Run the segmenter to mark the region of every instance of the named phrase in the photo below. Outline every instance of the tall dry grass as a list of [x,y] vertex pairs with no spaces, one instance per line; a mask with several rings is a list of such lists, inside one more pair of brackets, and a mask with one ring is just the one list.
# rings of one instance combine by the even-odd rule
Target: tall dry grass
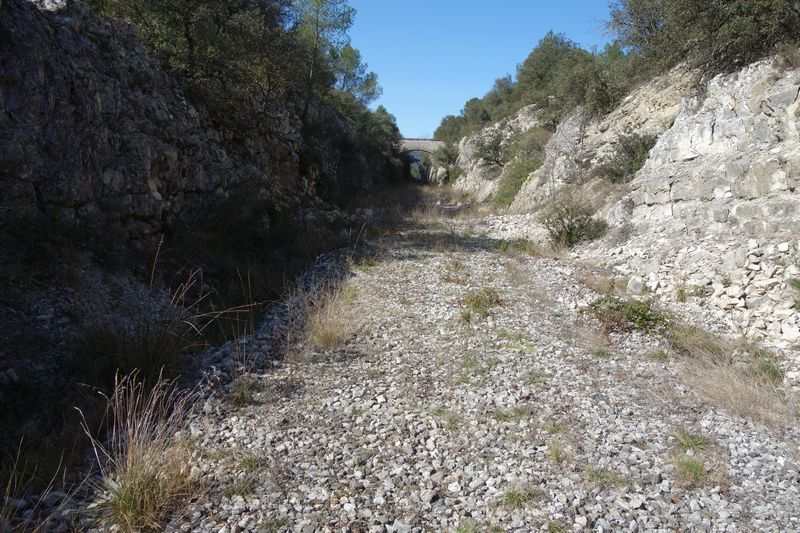
[[188,447],[176,439],[176,434],[183,429],[197,397],[195,392],[182,390],[172,381],[160,379],[154,384],[146,384],[134,373],[117,379],[112,394],[107,397],[110,425],[107,438],[100,439],[84,422],[84,430],[90,439],[100,473],[100,479],[95,486],[95,500],[89,507],[90,517],[102,530],[114,530],[129,533],[144,531],[159,531],[168,517],[197,487],[190,473],[191,457]]

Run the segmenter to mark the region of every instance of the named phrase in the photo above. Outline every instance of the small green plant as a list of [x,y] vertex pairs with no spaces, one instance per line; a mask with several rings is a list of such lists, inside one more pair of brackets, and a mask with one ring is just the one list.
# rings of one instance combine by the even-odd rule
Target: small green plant
[[599,359],[607,359],[611,357],[612,356],[611,352],[607,349],[603,348],[597,348],[592,351],[592,356]]
[[566,533],[567,529],[561,522],[557,521],[549,521],[547,525],[547,533]]
[[649,358],[659,362],[665,362],[669,361],[670,357],[670,353],[666,350],[657,350],[649,353],[648,356]]
[[505,507],[512,510],[517,510],[522,509],[534,502],[541,499],[544,495],[543,491],[539,489],[530,487],[515,487],[507,490],[502,497],[501,504]]
[[501,305],[502,301],[498,291],[492,288],[483,288],[478,290],[469,292],[463,299],[463,303],[467,311],[475,315],[482,317],[487,317],[491,309]]
[[560,464],[566,461],[568,457],[568,454],[560,440],[554,439],[549,443],[548,448],[548,457],[552,463]]
[[620,486],[625,484],[624,478],[615,472],[605,469],[591,467],[587,467],[585,474],[586,479],[591,483],[600,487],[605,488]]
[[531,406],[516,406],[509,409],[498,409],[493,413],[493,417],[499,422],[507,423],[514,422],[528,418],[532,416],[533,410]]
[[691,433],[683,427],[673,433],[673,436],[676,440],[680,449],[684,452],[691,450],[695,452],[703,451],[709,446],[710,442],[708,438],[698,434]]
[[535,257],[542,255],[542,251],[538,245],[531,241],[526,239],[515,239],[511,240],[502,240],[498,243],[497,248],[501,253],[524,255]]
[[613,296],[608,295],[595,300],[589,307],[590,313],[602,323],[605,332],[617,332],[635,330],[651,332],[663,327],[668,323],[666,317],[655,309],[651,301],[626,300]]
[[675,459],[674,464],[678,480],[682,483],[691,487],[695,487],[703,485],[707,476],[705,464],[702,460],[685,455],[681,455]]
[[243,375],[236,378],[231,385],[230,400],[235,406],[240,407],[258,404],[256,397],[257,393],[261,391],[261,384],[256,378],[247,375]]
[[223,496],[230,499],[236,496],[247,496],[254,493],[257,487],[256,480],[249,476],[245,476],[237,479],[223,488]]
[[451,432],[455,432],[461,427],[463,420],[461,416],[442,407],[438,407],[433,412],[434,416],[441,419],[444,423],[444,428]]
[[246,472],[253,472],[261,469],[265,467],[267,463],[266,458],[252,453],[248,453],[239,458],[239,467]]
[[545,431],[550,434],[558,434],[564,432],[566,428],[564,424],[558,421],[552,421],[547,423],[544,427]]
[[756,379],[772,385],[780,385],[784,379],[784,371],[779,365],[774,356],[768,352],[759,350],[753,354],[754,360],[750,366],[750,372]]
[[680,303],[686,303],[688,299],[687,294],[687,290],[685,286],[686,285],[681,285],[677,288],[676,293],[676,301]]
[[466,519],[460,523],[456,530],[456,533],[480,533],[480,524],[473,519]]
[[536,386],[544,384],[548,382],[551,377],[551,375],[545,372],[537,370],[533,370],[528,373],[526,380],[528,384],[532,386]]
[[800,311],[800,279],[790,279],[789,282],[789,286],[795,291],[794,308],[795,310]]

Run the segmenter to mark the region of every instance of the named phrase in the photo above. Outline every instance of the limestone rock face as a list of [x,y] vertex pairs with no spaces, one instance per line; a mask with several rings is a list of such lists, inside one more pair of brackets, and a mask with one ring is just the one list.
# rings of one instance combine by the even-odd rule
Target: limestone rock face
[[670,127],[681,109],[682,99],[694,91],[696,74],[682,67],[677,67],[670,72],[654,79],[631,92],[615,110],[599,120],[592,120],[580,108],[567,116],[559,125],[545,152],[545,161],[522,188],[511,206],[512,211],[523,212],[533,209],[565,184],[580,181],[591,174],[593,169],[606,162],[615,154],[620,138],[633,134],[658,136]]
[[197,216],[246,180],[267,196],[274,187],[273,175],[281,175],[286,182],[297,181],[297,129],[288,115],[279,139],[258,139],[238,148],[235,155],[228,149],[222,134],[210,127],[202,112],[186,99],[178,83],[152,60],[129,28],[99,20],[77,2],[43,2],[40,9],[29,0],[3,0],[0,11],[0,214],[38,212],[66,223],[118,231],[123,239],[140,239],[158,233],[178,219]]
[[476,153],[481,141],[492,135],[499,135],[504,145],[508,144],[514,136],[541,125],[538,115],[536,106],[528,106],[523,108],[513,116],[490,126],[475,134],[464,138],[459,144],[459,156],[457,164],[464,172],[454,184],[454,188],[471,194],[479,201],[484,201],[491,197],[497,190],[499,179],[504,171],[502,166],[482,160]]
[[800,135],[798,131],[800,70],[781,71],[766,59],[731,75],[719,76],[709,82],[705,95],[687,99],[673,125],[658,141],[643,169],[637,174],[630,197],[634,206],[632,222],[679,230],[683,227],[700,228],[704,231],[725,233],[732,232],[753,237],[796,234],[800,227],[798,185],[800,181]]

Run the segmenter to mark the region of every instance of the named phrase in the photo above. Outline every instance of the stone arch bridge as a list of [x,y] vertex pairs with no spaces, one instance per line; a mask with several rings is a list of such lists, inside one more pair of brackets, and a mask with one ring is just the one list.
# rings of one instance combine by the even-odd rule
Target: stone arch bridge
[[423,152],[431,154],[437,149],[442,147],[446,144],[444,142],[431,139],[411,138],[405,138],[400,141],[400,149],[401,153]]
[[433,180],[435,170],[432,165],[431,160],[428,156],[432,155],[437,149],[444,146],[444,142],[431,139],[409,138],[405,138],[400,141],[399,149],[404,158],[406,167],[406,175],[414,181],[423,182],[429,182]]

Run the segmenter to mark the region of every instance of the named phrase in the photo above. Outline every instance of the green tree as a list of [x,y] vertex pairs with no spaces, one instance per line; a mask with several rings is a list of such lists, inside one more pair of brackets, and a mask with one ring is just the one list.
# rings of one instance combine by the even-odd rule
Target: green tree
[[347,4],[346,0],[298,0],[296,4],[298,24],[297,33],[306,50],[305,65],[305,91],[301,116],[302,123],[307,126],[310,107],[315,95],[323,94],[332,84],[330,68],[330,61],[350,42],[347,33],[354,20],[355,10]]

